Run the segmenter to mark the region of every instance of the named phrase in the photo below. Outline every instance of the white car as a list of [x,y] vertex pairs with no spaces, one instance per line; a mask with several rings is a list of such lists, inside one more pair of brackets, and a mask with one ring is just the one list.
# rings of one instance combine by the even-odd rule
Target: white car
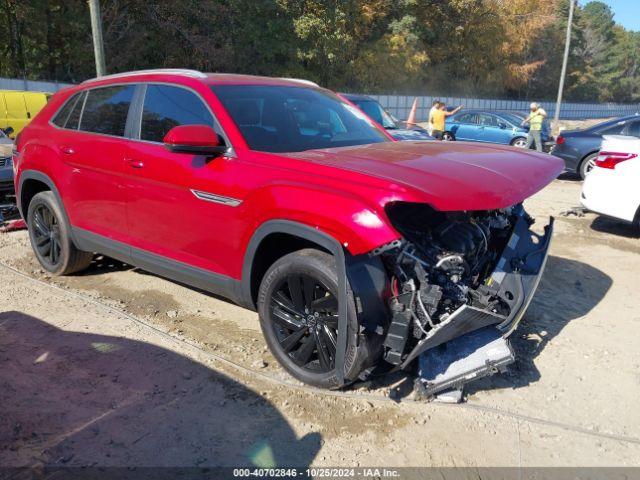
[[615,135],[617,136],[604,136],[603,141],[599,155],[595,162],[595,166],[586,177],[582,188],[581,203],[587,209],[597,213],[640,225],[640,138]]

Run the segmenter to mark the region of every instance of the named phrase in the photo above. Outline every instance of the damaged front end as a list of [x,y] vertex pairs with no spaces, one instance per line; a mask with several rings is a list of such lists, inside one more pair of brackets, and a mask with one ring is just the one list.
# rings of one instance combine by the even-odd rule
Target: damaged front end
[[[553,217],[541,236],[530,230],[533,221],[520,204],[501,210],[466,212],[439,212],[424,204],[396,202],[388,205],[385,210],[395,229],[402,234],[402,239],[374,251],[371,255],[380,256],[390,280],[391,294],[388,303],[391,319],[384,341],[384,359],[398,368],[405,368],[423,353],[472,332],[491,326],[490,338],[507,337],[517,326],[534,294],[545,265],[553,227]],[[503,364],[502,360],[486,367],[492,371]]]

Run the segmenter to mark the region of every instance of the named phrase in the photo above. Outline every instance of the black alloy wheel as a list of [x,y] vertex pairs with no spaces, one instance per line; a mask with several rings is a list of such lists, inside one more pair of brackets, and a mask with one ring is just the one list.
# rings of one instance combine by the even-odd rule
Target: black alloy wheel
[[35,254],[43,269],[54,275],[65,275],[83,270],[92,262],[93,253],[80,250],[76,247],[71,237],[71,228],[67,222],[63,207],[52,191],[43,191],[36,194],[30,201],[26,207],[26,218],[30,241]]
[[306,248],[285,255],[274,262],[267,270],[261,280],[256,302],[261,328],[270,351],[281,366],[296,379],[306,384],[322,388],[337,388],[360,377],[366,369],[377,363],[382,353],[381,345],[383,336],[368,330],[359,324],[353,293],[347,283],[346,347],[342,366],[337,363],[337,346],[340,342],[338,331],[339,318],[338,273],[335,258],[327,252],[311,248]]
[[34,246],[39,254],[39,258],[46,262],[53,270],[60,263],[62,255],[62,250],[60,234],[60,226],[58,220],[52,211],[44,204],[38,204],[33,213],[33,226]]
[[332,371],[335,367],[335,362],[338,327],[338,302],[334,293],[321,280],[302,273],[290,273],[276,285],[271,298],[269,310],[273,329],[280,347],[291,359],[295,364],[304,369],[316,373],[324,373]]

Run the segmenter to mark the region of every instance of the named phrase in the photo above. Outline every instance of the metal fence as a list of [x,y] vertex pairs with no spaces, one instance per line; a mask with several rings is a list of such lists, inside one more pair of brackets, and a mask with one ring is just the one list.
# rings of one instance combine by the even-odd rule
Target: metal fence
[[[416,117],[418,121],[427,121],[428,113],[434,100],[440,100],[451,106],[461,105],[467,109],[475,109],[498,110],[528,113],[530,102],[526,101],[503,100],[497,99],[484,99],[457,97],[378,95],[369,95],[376,100],[395,117],[402,120],[407,119],[414,100],[418,98],[418,105]],[[560,118],[567,120],[575,120],[617,117],[640,113],[640,104],[590,103],[565,103],[561,105]],[[551,118],[555,111],[555,102],[539,102]]]
[[22,79],[13,79],[0,77],[0,90],[12,90],[33,91],[53,93],[72,84],[44,81],[37,81]]
[[[432,102],[437,99],[453,106],[462,105],[466,108],[525,112],[529,111],[529,102],[525,101],[455,97],[384,95],[383,95],[369,95],[378,101],[397,118],[403,120],[407,118],[415,98],[418,98],[417,121],[426,121]],[[615,117],[640,113],[640,104],[590,103],[562,103],[560,118],[568,120],[573,120]],[[55,92],[72,84],[66,83],[4,78],[0,78],[0,90],[17,90]],[[544,108],[551,117],[555,109],[555,102],[540,102]]]

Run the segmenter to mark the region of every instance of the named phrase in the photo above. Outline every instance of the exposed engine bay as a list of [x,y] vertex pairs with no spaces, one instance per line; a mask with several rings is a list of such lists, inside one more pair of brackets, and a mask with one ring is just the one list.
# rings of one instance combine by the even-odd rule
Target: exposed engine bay
[[[530,294],[516,283],[504,289],[495,279],[496,271],[505,266],[505,254],[510,244],[518,241],[522,235],[515,234],[517,224],[531,238],[529,228],[533,221],[519,205],[500,210],[469,212],[439,212],[424,204],[399,202],[387,205],[387,213],[395,228],[401,233],[403,238],[379,252],[390,280],[391,292],[388,304],[392,317],[384,344],[384,357],[387,362],[404,367],[422,352],[478,328],[506,323],[526,303],[521,299]],[[508,272],[518,274],[517,279],[521,284],[519,266],[526,267],[527,257],[541,251],[545,259],[548,241],[542,242],[539,237],[538,242],[528,243],[526,252],[515,252],[514,258],[509,259]]]

